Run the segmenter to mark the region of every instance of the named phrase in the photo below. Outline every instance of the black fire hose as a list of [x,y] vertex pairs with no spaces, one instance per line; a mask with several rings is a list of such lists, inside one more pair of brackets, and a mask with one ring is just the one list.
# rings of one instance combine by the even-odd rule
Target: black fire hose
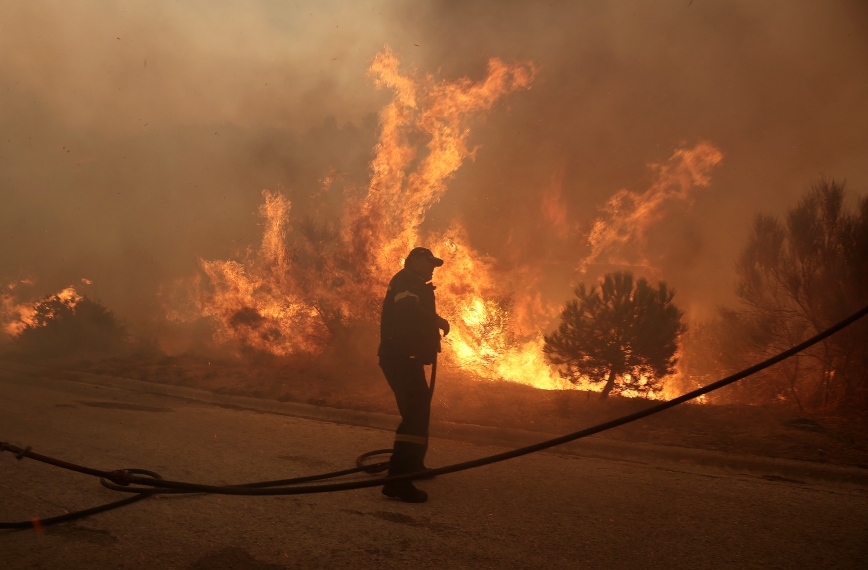
[[[391,450],[378,450],[364,454],[357,459],[358,467],[324,474],[274,481],[225,486],[216,486],[164,480],[156,473],[137,469],[103,472],[72,464],[59,465],[64,462],[31,452],[29,448],[22,448],[0,441],[0,451],[11,451],[20,459],[26,457],[67,468],[73,465],[76,471],[98,476],[102,485],[113,490],[137,494],[132,498],[49,519],[10,523],[0,521],[0,529],[22,529],[71,520],[126,505],[154,494],[177,493],[208,493],[228,495],[292,495],[333,492],[380,486],[388,483],[413,480],[423,477],[458,472],[526,455],[605,431],[652,415],[716,390],[759,372],[816,344],[868,314],[868,305],[830,328],[793,347],[747,369],[673,399],[601,424],[536,444],[493,455],[438,468],[398,476],[334,483],[307,485],[301,484],[360,472],[377,473],[386,469],[388,462],[365,465],[366,458]],[[433,391],[435,368],[432,372],[431,387]]]

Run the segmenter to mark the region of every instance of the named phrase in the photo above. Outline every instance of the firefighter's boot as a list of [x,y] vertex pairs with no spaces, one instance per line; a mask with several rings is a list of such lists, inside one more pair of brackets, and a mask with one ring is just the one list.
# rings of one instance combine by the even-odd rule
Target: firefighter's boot
[[[420,448],[424,454],[425,445],[403,441],[395,441],[389,467],[388,476],[395,476],[413,472],[415,464],[418,460]],[[382,492],[386,496],[399,499],[405,502],[414,503],[422,503],[428,500],[427,493],[417,488],[408,480],[384,485]]]
[[[415,446],[410,469],[410,472],[416,473],[415,472],[427,471],[430,469],[425,465],[424,460],[428,447],[427,443],[423,446]],[[434,479],[436,475],[429,475],[427,474],[418,478],[420,480],[427,480]]]

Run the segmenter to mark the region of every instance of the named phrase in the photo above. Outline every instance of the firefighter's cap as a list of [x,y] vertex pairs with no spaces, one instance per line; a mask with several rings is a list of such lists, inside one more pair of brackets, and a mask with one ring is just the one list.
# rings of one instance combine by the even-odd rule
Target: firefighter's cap
[[422,258],[427,260],[433,263],[435,267],[439,267],[445,264],[443,260],[434,256],[430,249],[422,247],[416,247],[409,253],[406,259],[408,261],[413,258]]

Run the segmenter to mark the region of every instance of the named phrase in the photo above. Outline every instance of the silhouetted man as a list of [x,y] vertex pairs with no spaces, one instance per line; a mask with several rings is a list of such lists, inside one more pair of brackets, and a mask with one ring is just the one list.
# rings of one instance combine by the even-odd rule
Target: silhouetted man
[[[438,258],[427,248],[417,247],[408,254],[404,268],[391,279],[384,301],[381,319],[381,340],[378,353],[380,366],[395,396],[402,420],[396,431],[389,471],[390,476],[425,470],[424,459],[428,445],[428,430],[430,414],[431,394],[426,378],[424,365],[433,364],[440,349],[440,330],[444,335],[449,333],[449,323],[436,313],[434,286],[431,282],[434,269],[443,265],[443,260]],[[427,494],[408,481],[384,485],[382,493],[409,502],[419,503],[427,501]]]

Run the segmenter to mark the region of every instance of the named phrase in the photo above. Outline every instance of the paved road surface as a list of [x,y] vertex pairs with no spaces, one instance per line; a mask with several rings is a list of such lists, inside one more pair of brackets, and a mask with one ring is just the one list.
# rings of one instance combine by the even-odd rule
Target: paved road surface
[[[868,488],[794,483],[726,472],[674,470],[670,468],[542,453],[421,483],[432,498],[426,505],[409,505],[382,497],[377,489],[292,497],[163,496],[71,524],[19,532],[0,531],[0,568],[255,568],[868,568]],[[0,440],[33,447],[35,451],[102,469],[138,467],[157,471],[167,478],[221,484],[283,478],[347,467],[361,451],[390,446],[391,434],[377,430],[211,406],[168,397],[0,372]],[[0,456],[0,521],[50,516],[116,499],[117,495],[99,486],[95,479],[26,460],[18,462],[8,452]],[[498,452],[503,449],[434,439],[428,463],[437,466]]]

